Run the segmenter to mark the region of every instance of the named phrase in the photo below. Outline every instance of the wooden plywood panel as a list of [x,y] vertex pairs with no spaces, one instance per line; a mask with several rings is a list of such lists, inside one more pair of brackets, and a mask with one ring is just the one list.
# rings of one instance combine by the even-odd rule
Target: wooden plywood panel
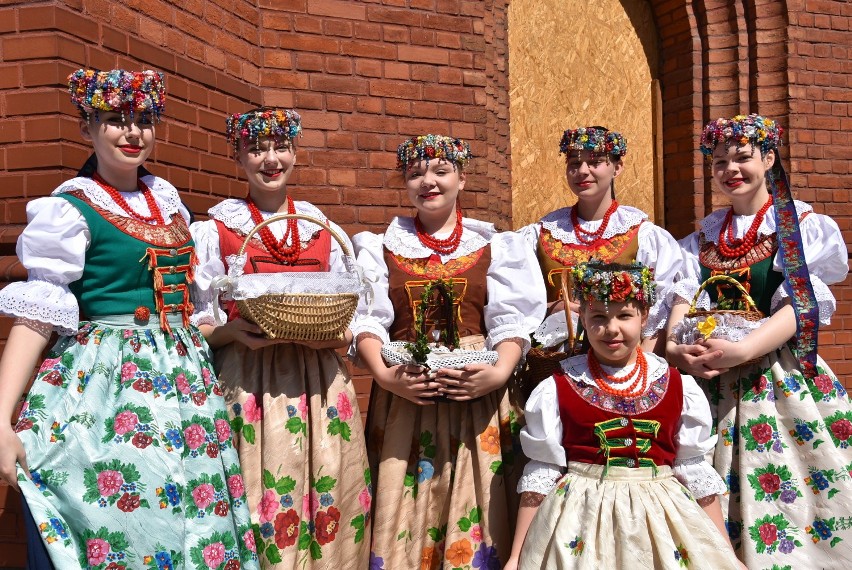
[[558,153],[558,144],[564,129],[590,125],[601,125],[623,133],[628,142],[625,170],[615,183],[618,202],[639,207],[655,219],[655,200],[656,174],[660,166],[655,156],[655,87],[653,82],[657,75],[657,39],[649,4],[644,0],[511,0],[509,7],[510,134],[512,150],[513,226],[517,228],[536,220],[548,212],[576,202],[565,180],[564,159]]

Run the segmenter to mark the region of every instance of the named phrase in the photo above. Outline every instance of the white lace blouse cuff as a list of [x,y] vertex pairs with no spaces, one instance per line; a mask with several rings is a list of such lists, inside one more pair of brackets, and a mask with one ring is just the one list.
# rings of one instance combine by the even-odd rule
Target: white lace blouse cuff
[[53,325],[60,335],[70,335],[75,333],[78,327],[79,317],[79,306],[76,298],[67,287],[44,281],[32,279],[25,282],[16,282],[10,284],[0,291],[0,313],[15,317],[21,317],[48,324]]
[[383,343],[388,343],[390,340],[387,330],[378,323],[374,321],[357,314],[356,314],[352,322],[349,327],[353,336],[356,341],[359,335],[365,333],[370,333],[380,338]]
[[563,475],[563,469],[556,465],[534,460],[530,460],[526,465],[517,486],[517,493],[530,492],[546,495],[554,488]]
[[490,330],[486,341],[486,349],[491,350],[498,344],[508,339],[519,339],[522,343],[522,356],[523,358],[531,347],[529,337],[522,325],[511,324],[501,325]]
[[[832,316],[836,309],[836,301],[834,296],[827,285],[817,276],[811,274],[811,281],[818,304],[820,325],[826,326],[830,324]],[[788,289],[786,282],[780,285],[776,290],[771,300],[770,309],[771,313],[776,312],[790,295]]]
[[707,496],[727,493],[727,487],[724,481],[711,465],[707,462],[703,456],[697,456],[689,458],[675,459],[673,466],[673,474],[677,480],[687,488],[697,500]]

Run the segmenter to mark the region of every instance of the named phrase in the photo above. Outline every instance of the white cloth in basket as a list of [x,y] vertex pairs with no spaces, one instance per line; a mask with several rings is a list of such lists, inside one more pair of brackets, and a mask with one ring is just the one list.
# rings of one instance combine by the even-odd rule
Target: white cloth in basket
[[[739,314],[717,313],[713,315],[716,325],[709,338],[723,339],[733,342],[740,342],[753,331],[769,319],[765,318],[755,321],[750,321]],[[692,344],[703,338],[703,334],[698,330],[698,324],[706,320],[707,316],[697,316],[693,317],[686,317],[674,326],[672,332],[678,344]]]

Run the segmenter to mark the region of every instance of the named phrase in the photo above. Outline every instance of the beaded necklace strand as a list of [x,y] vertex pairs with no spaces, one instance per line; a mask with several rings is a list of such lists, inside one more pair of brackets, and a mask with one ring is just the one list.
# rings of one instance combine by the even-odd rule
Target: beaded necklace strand
[[756,214],[754,219],[742,239],[735,239],[733,232],[733,219],[734,211],[732,206],[728,211],[719,232],[717,247],[722,256],[728,259],[732,259],[740,257],[744,255],[754,248],[757,240],[757,232],[769,207],[774,203],[771,194],[767,201]]
[[99,174],[96,171],[92,176],[92,180],[102,188],[122,210],[132,217],[144,222],[153,222],[158,225],[165,225],[162,213],[150,189],[141,179],[137,179],[137,188],[142,194],[148,207],[150,214],[146,216],[135,211],[127,202],[122,193],[112,186]]
[[605,213],[598,229],[594,231],[588,231],[582,228],[579,221],[578,212],[578,206],[576,203],[571,209],[570,216],[574,231],[578,241],[586,245],[591,244],[601,238],[608,225],[609,221],[611,217],[617,209],[619,205],[617,201],[613,200],[610,206]]
[[428,233],[423,226],[418,215],[414,221],[416,233],[418,238],[423,245],[437,253],[445,255],[452,253],[459,247],[463,231],[461,208],[457,204],[456,211],[456,221],[455,226],[452,232],[447,238],[443,239],[436,238]]
[[[587,362],[591,373],[598,387],[604,392],[613,396],[629,398],[640,396],[646,391],[648,384],[647,360],[641,347],[637,347],[636,361],[633,368],[625,375],[620,377],[606,373],[592,350],[587,353]],[[635,376],[637,377],[628,387],[619,389],[614,388],[612,384],[621,384]]]
[[[291,264],[298,260],[301,251],[301,246],[297,220],[292,218],[287,220],[287,230],[280,241],[275,238],[268,226],[262,228],[259,232],[262,242],[269,253],[279,261]],[[262,214],[252,199],[248,197],[246,201],[253,222],[257,225],[264,221]],[[291,197],[287,195],[287,214],[296,214],[294,203]],[[291,245],[287,246],[288,237],[291,237]]]

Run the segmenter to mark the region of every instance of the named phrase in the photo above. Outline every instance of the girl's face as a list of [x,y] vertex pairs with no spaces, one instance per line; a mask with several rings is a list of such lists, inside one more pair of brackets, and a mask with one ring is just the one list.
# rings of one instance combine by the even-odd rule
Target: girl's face
[[404,174],[405,183],[410,201],[419,213],[436,216],[448,215],[455,211],[458,194],[465,186],[465,175],[458,166],[448,161],[432,159],[427,164],[425,160],[411,166]]
[[243,144],[236,159],[244,169],[249,183],[250,192],[276,192],[286,190],[286,185],[295,165],[295,147],[289,139],[282,139],[262,137],[256,141],[250,140]]
[[613,302],[606,304],[600,301],[595,300],[581,304],[580,314],[587,337],[598,361],[607,365],[621,367],[629,363],[641,341],[641,331],[647,320],[648,310],[633,301],[619,303]]
[[80,120],[81,135],[84,139],[91,142],[98,159],[98,170],[108,181],[112,172],[134,171],[143,164],[153,150],[155,139],[155,128],[150,113],[134,114],[132,119],[126,113],[122,120],[122,113],[109,111],[99,111],[97,121],[93,118],[88,121]]
[[772,149],[764,155],[750,143],[738,149],[734,146],[726,147],[722,144],[718,144],[714,150],[711,165],[712,177],[719,190],[733,202],[748,202],[755,198],[762,203],[766,200],[767,190],[765,180],[765,173],[775,162],[775,153]]
[[569,155],[566,162],[566,177],[570,188],[579,200],[591,203],[599,203],[609,193],[613,179],[622,173],[623,164],[621,160],[615,161],[605,154],[594,153],[590,151],[585,150],[581,151],[572,151]]

